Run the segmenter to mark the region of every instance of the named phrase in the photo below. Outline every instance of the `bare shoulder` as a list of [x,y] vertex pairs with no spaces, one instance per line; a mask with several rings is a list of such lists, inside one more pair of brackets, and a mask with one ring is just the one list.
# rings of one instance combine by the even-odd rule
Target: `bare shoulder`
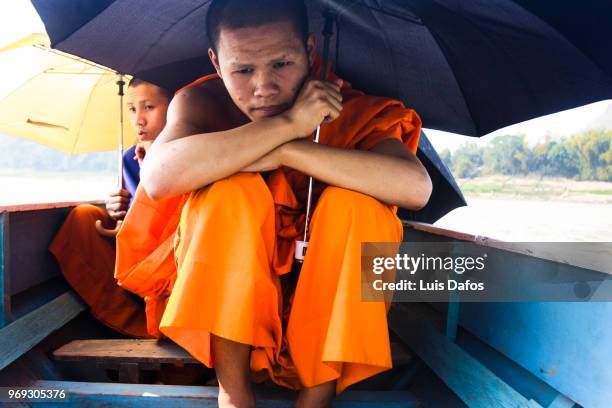
[[188,88],[175,95],[169,106],[168,119],[173,121],[188,122],[194,124],[198,124],[209,115],[202,115],[203,112],[209,112],[216,108],[215,98],[210,90],[210,86],[202,85]]
[[212,131],[223,130],[229,127],[228,119],[234,117],[236,108],[228,94],[221,80],[217,78],[207,81],[199,86],[195,86],[185,89],[175,96],[170,105],[168,113],[168,121],[172,123],[180,123],[188,126],[199,132],[208,132]]

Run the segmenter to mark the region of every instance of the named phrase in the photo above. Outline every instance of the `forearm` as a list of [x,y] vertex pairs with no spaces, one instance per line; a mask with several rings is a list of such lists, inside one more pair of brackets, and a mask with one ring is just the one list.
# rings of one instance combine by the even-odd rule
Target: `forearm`
[[416,157],[412,160],[383,154],[376,152],[337,148],[313,143],[308,141],[293,141],[283,146],[282,164],[300,171],[328,184],[360,192],[371,196],[385,203],[412,209],[422,208],[426,203],[431,192],[431,182],[425,169]]
[[143,163],[142,174],[142,181],[148,194],[153,198],[159,199],[194,191],[220,179],[236,173],[241,169],[292,138],[292,133],[287,120],[281,116],[247,124],[234,129],[218,132],[196,134],[164,142],[163,136],[151,146]]

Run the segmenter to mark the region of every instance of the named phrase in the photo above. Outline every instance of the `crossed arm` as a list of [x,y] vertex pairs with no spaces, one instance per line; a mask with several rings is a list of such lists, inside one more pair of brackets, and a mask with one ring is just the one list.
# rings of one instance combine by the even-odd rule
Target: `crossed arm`
[[329,184],[365,193],[387,203],[410,209],[421,209],[428,201],[432,188],[430,179],[423,165],[399,140],[389,139],[381,141],[369,151],[350,150],[315,144],[308,140],[303,140],[328,113],[323,109],[319,112],[308,111],[301,115],[292,115],[295,111],[225,130],[236,124],[212,124],[211,118],[220,117],[214,102],[196,91],[191,93],[187,91],[175,97],[170,106],[167,126],[151,147],[143,164],[142,181],[147,192],[154,200],[190,192],[203,187],[215,181],[241,171],[257,172],[272,170],[282,166],[288,166]]

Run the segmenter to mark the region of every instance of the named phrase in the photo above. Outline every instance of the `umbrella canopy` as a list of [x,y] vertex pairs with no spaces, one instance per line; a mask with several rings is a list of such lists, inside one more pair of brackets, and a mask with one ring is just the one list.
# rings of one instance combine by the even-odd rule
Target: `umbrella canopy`
[[[101,62],[122,72],[131,73],[138,77],[172,90],[176,90],[200,76],[214,71],[207,57],[208,45],[205,36],[204,22],[209,1],[197,1],[185,0],[173,2],[157,1],[110,1],[52,0],[40,1],[33,0],[34,4],[44,23],[55,47],[97,62]],[[424,134],[422,134],[417,155],[428,170],[433,183],[432,197],[426,207],[417,212],[400,210],[400,217],[432,223],[457,207],[466,205],[465,200],[451,173],[433,148]],[[338,24],[340,43],[336,43],[336,59],[339,64],[343,53],[345,33],[343,24]],[[321,24],[321,8],[316,5],[310,9],[315,29]],[[360,89],[364,79],[359,72],[357,77],[351,77],[351,83],[356,79],[356,88]],[[395,92],[386,92],[374,93],[396,97]],[[376,73],[370,80],[379,80],[384,78]],[[412,102],[407,106],[415,106]]]
[[[480,136],[514,123],[612,97],[612,58],[607,41],[612,35],[612,2],[596,0],[543,2],[539,0],[488,0],[484,1],[430,0],[306,0],[311,18],[311,32],[320,33],[323,25],[322,10],[326,7],[336,13],[337,37],[332,52],[336,73],[369,94],[394,97],[419,111],[425,127],[474,136]],[[204,26],[209,0],[179,0],[170,2],[161,0],[33,0],[55,47],[124,72],[150,73],[149,79],[163,86],[174,88],[212,70],[205,57],[208,46]],[[172,75],[154,75],[165,72]]]
[[[0,132],[25,138],[71,154],[115,150],[119,149],[120,114],[121,104],[116,83],[119,77],[113,70],[49,49],[49,38],[42,34],[34,34],[0,50]],[[124,125],[124,140],[131,145],[136,141],[135,132],[126,121]]]

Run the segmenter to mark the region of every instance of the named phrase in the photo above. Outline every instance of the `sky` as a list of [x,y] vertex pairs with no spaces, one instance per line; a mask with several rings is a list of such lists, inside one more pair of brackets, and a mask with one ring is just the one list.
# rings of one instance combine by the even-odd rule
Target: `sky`
[[[479,139],[430,129],[425,129],[426,134],[436,149],[440,151],[446,148],[452,151],[467,142],[483,145],[487,143],[497,135],[510,134],[525,134],[528,143],[533,145],[548,134],[554,138],[571,135],[583,131],[589,123],[602,116],[608,107],[612,105],[612,101],[603,101],[581,107],[542,117],[503,128]],[[32,33],[38,33],[45,32],[44,26],[34,9],[29,0],[1,0],[0,5],[0,48],[9,44]],[[607,111],[612,113],[612,108]]]
[[44,33],[45,29],[43,24],[31,3],[29,0],[0,0],[0,48],[12,43],[32,33]]

